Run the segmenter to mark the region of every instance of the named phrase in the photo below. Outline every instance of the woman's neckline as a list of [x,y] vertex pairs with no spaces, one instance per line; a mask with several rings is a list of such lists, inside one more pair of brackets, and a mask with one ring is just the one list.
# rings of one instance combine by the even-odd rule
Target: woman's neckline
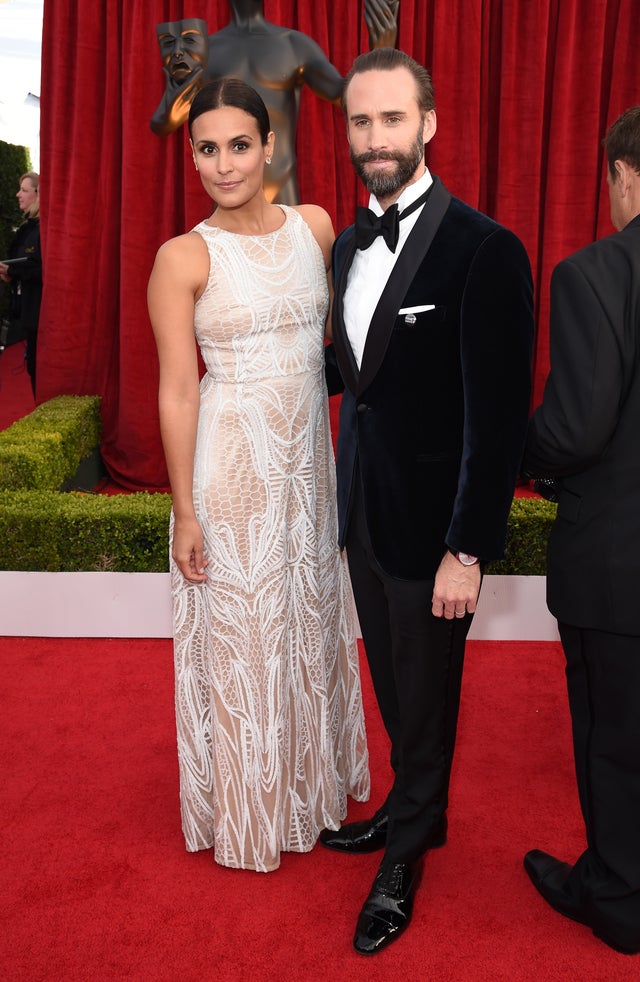
[[226,229],[217,225],[211,225],[205,218],[200,225],[204,225],[208,229],[218,232],[240,237],[259,239],[274,235],[283,229],[288,220],[288,214],[284,206],[278,204],[277,207],[281,210],[284,217],[282,223],[275,229],[269,232],[257,233],[248,233]]

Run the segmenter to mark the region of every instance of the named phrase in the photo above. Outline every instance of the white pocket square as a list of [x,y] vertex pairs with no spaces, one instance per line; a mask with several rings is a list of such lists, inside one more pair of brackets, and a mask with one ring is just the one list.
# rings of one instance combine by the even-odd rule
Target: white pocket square
[[398,311],[398,315],[424,312],[435,309],[435,305],[429,304],[424,304],[426,305],[421,305],[403,308]]

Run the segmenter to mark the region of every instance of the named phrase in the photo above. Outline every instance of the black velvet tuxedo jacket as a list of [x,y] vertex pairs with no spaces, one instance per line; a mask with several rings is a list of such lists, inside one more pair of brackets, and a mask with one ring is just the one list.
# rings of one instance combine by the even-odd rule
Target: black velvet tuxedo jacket
[[577,627],[640,636],[640,261],[640,215],[620,232],[595,242],[557,265],[551,278],[551,367],[542,402],[531,420],[524,466],[530,473],[562,478],[558,509],[548,545],[547,599],[551,612],[561,621]]
[[[362,483],[366,518],[375,557],[387,574],[405,579],[432,578],[448,546],[489,560],[504,555],[507,520],[525,439],[530,397],[530,372],[533,329],[531,272],[527,255],[518,237],[451,195],[436,177],[431,193],[397,260],[372,318],[359,371],[343,323],[343,298],[355,249],[353,225],[339,235],[333,253],[334,306],[333,311],[334,356],[345,386],[341,406],[337,461],[340,543],[344,545],[358,464]],[[407,323],[399,309],[430,304],[435,309],[416,314],[416,324]]]

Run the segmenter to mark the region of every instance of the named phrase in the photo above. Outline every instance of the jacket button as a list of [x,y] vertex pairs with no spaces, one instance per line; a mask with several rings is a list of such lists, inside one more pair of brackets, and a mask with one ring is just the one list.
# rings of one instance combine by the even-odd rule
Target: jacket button
[[357,407],[357,412],[361,414],[367,412],[369,407],[364,403],[360,403]]

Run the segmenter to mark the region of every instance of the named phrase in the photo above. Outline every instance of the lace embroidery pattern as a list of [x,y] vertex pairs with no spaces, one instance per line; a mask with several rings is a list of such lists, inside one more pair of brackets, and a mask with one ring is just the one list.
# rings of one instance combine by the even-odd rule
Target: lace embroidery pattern
[[214,847],[216,861],[227,866],[268,871],[279,866],[280,850],[305,852],[313,848],[321,827],[336,828],[346,813],[346,795],[365,801],[370,790],[352,600],[345,561],[338,551],[334,464],[324,375],[323,334],[328,298],[323,256],[310,230],[296,210],[284,207],[285,223],[277,232],[255,237],[230,234],[202,223],[195,230],[204,237],[210,256],[210,282],[196,306],[195,330],[207,371],[202,381],[194,476],[194,503],[204,531],[208,578],[206,585],[188,585],[172,562],[177,731],[183,830],[188,851]]

